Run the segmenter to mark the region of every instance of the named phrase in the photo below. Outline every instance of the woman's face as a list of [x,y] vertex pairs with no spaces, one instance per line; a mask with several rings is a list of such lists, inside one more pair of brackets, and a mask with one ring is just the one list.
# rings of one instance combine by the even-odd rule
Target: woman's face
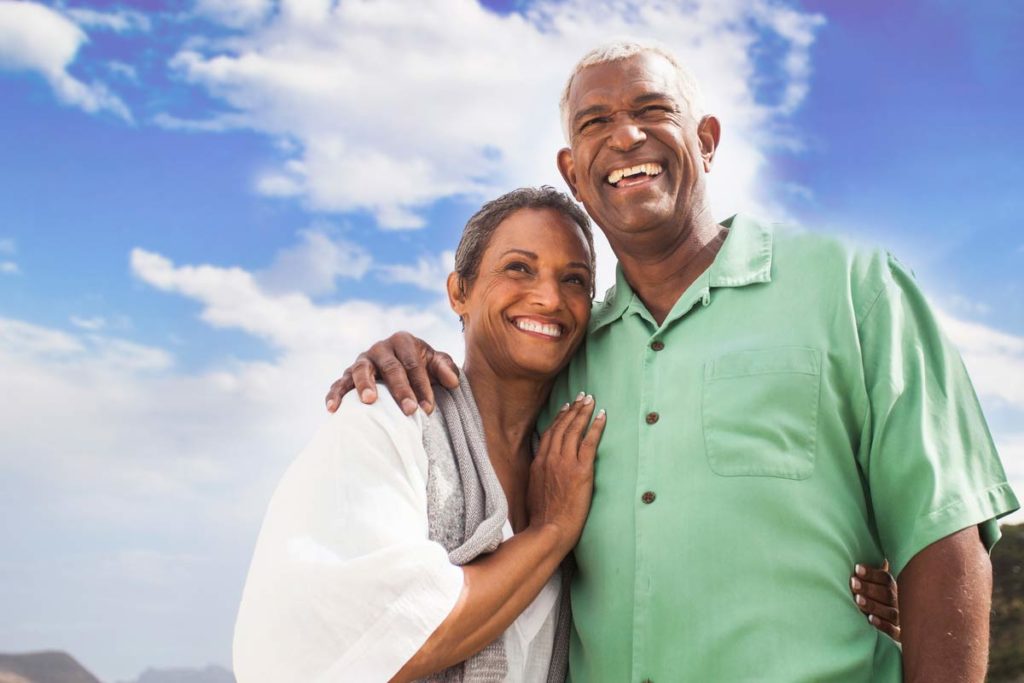
[[468,359],[489,364],[498,376],[552,378],[566,365],[585,335],[590,313],[592,273],[588,246],[581,230],[572,220],[555,209],[520,209],[505,219],[496,229],[482,257],[476,279],[463,296],[459,291],[459,278],[454,272],[449,278],[448,287],[453,310],[463,318]]

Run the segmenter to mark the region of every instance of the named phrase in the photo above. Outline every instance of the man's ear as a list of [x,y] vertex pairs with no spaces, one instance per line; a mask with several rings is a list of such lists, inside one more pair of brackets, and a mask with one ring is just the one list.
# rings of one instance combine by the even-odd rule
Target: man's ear
[[447,278],[447,292],[450,306],[460,319],[464,316],[465,304],[465,293],[461,276],[456,272],[452,271]]
[[557,165],[562,176],[569,188],[574,198],[578,201],[582,201],[577,190],[576,177],[574,169],[574,162],[570,148],[562,148],[557,155]]
[[701,146],[701,155],[703,159],[704,172],[710,172],[714,156],[717,150],[719,144],[721,131],[720,123],[717,118],[711,115],[707,115],[702,118],[698,125],[698,136]]

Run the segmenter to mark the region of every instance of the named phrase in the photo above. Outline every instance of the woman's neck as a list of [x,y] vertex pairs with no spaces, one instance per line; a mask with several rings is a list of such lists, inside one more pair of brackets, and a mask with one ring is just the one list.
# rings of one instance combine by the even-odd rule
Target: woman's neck
[[541,380],[525,377],[499,377],[488,363],[468,357],[464,369],[480,413],[489,451],[493,457],[513,458],[522,453],[529,453],[530,443],[538,415],[546,402],[554,380]]

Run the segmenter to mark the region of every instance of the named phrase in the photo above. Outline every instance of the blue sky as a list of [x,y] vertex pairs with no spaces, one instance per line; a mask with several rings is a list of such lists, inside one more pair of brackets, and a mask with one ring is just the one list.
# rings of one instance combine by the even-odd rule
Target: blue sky
[[[1014,113],[1021,110],[1024,49],[1011,33],[1024,17],[1017,4],[996,2],[663,2],[659,3],[426,1],[418,3],[302,0],[203,0],[169,3],[0,2],[0,493],[0,605],[0,650],[67,648],[106,680],[127,679],[146,666],[229,664],[231,622],[262,510],[278,476],[321,419],[321,395],[355,352],[393,328],[407,327],[456,352],[460,337],[438,291],[462,224],[482,200],[520,184],[560,183],[552,159],[560,145],[556,95],[573,62],[594,43],[623,34],[662,40],[691,64],[725,130],[713,178],[714,205],[722,217],[740,209],[888,247],[915,270],[963,353],[1018,491],[1024,482],[1024,239],[1015,228],[1021,213],[1024,147]],[[601,279],[610,285],[611,253],[599,252]]]

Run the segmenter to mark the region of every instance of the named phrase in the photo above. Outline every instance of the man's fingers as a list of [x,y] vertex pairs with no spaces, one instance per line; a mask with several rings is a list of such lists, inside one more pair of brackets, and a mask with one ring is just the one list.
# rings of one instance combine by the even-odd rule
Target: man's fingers
[[457,388],[459,381],[459,371],[457,366],[450,356],[446,353],[437,351],[433,351],[428,362],[428,369],[433,377],[446,388],[453,389]]
[[376,380],[376,372],[372,362],[367,358],[366,354],[360,354],[355,363],[346,372],[346,374],[351,373],[351,379],[355,389],[361,401],[368,404],[375,402],[377,397]]
[[333,383],[325,397],[325,402],[328,412],[333,413],[338,409],[345,394],[346,394],[354,388],[350,370],[346,370],[342,377]]
[[[433,353],[433,349],[417,338],[407,333],[395,333],[390,339],[394,354],[401,363],[414,396],[415,403],[422,407],[428,414],[433,411],[435,401],[430,378],[424,359]],[[403,412],[409,413],[406,402],[402,401]]]
[[404,414],[411,415],[416,411],[418,404],[414,393],[408,380],[407,372],[399,359],[392,355],[375,363],[381,374],[381,381],[386,385],[394,400],[400,407]]

